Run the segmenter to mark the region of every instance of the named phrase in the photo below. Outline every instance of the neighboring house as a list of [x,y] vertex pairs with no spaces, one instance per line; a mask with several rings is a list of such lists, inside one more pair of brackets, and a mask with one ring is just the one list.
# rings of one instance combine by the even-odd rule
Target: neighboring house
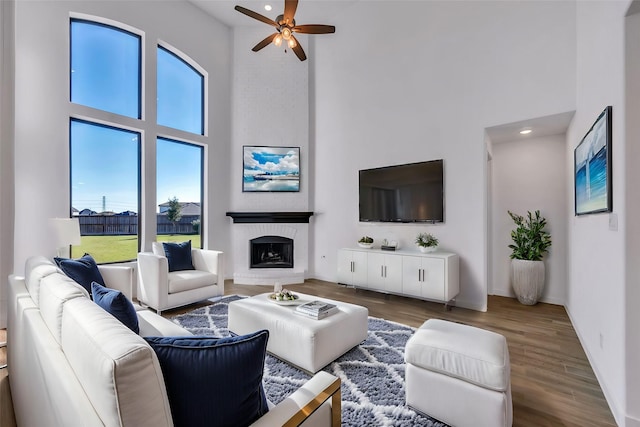
[[[201,204],[198,202],[180,202],[181,210],[181,215],[185,216],[188,215],[201,215]],[[166,214],[169,208],[169,201],[158,205],[159,209],[159,214]]]

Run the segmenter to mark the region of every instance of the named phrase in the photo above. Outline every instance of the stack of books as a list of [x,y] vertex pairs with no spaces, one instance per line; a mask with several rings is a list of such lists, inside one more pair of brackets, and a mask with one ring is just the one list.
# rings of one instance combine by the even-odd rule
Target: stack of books
[[334,304],[332,304],[316,300],[310,302],[296,306],[295,313],[300,315],[318,320],[326,317],[339,311],[338,307]]

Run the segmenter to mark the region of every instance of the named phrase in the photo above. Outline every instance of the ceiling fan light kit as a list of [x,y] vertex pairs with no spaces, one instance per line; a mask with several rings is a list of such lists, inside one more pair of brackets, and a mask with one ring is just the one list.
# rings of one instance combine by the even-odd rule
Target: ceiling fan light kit
[[298,3],[298,0],[285,0],[284,13],[277,16],[276,21],[241,6],[236,5],[235,10],[257,20],[277,28],[275,33],[268,36],[253,47],[252,51],[257,52],[272,43],[276,46],[281,46],[283,39],[291,50],[292,49],[300,61],[306,60],[306,55],[303,49],[293,33],[308,34],[324,34],[335,33],[335,27],[330,25],[317,24],[297,25],[294,18]]

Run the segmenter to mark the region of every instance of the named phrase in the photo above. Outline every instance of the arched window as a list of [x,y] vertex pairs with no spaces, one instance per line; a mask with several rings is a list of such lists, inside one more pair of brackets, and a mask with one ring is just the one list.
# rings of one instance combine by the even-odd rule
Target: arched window
[[[71,215],[80,218],[82,243],[72,247],[72,256],[77,257],[88,251],[99,263],[133,260],[140,250],[145,221],[157,221],[158,240],[181,241],[191,239],[194,247],[202,247],[201,231],[204,225],[202,221],[206,119],[206,72],[176,49],[157,45],[157,58],[144,59],[145,41],[143,32],[109,20],[83,16],[71,18],[70,25],[70,147]],[[167,202],[167,197],[177,199],[185,205],[182,218],[171,223],[173,234],[160,229],[163,221],[160,205]],[[145,67],[157,67],[157,87],[145,87],[142,77]],[[156,165],[145,168],[151,173],[143,175],[141,158],[147,158],[145,150],[154,150],[154,141],[156,152]],[[145,117],[144,101],[156,100],[156,117]],[[154,203],[149,200],[141,201],[141,195],[153,195],[155,190],[157,209],[141,209]],[[193,135],[194,141],[185,140],[185,131]],[[156,235],[145,235],[147,241],[156,240]]]
[[158,46],[157,53],[157,124],[197,134],[203,135],[205,131],[204,126],[204,76],[191,65],[164,46]]

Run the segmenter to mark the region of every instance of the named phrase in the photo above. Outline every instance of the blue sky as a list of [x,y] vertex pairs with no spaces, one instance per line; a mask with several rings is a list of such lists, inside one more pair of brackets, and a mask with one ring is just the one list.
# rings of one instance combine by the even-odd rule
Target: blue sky
[[[139,154],[142,141],[139,133],[72,119],[70,126],[72,166],[71,183],[73,207],[79,210],[88,209],[100,212],[104,209],[118,213],[127,210],[138,212],[138,187]],[[71,101],[121,115],[138,118],[139,110],[140,38],[130,33],[83,21],[73,21],[71,27],[72,40],[71,53]],[[203,127],[203,76],[163,48],[158,48],[158,87],[146,90],[156,90],[158,115],[156,123],[201,135]],[[201,165],[202,147],[159,138],[157,145],[157,205],[174,196],[183,202],[201,202]]]

